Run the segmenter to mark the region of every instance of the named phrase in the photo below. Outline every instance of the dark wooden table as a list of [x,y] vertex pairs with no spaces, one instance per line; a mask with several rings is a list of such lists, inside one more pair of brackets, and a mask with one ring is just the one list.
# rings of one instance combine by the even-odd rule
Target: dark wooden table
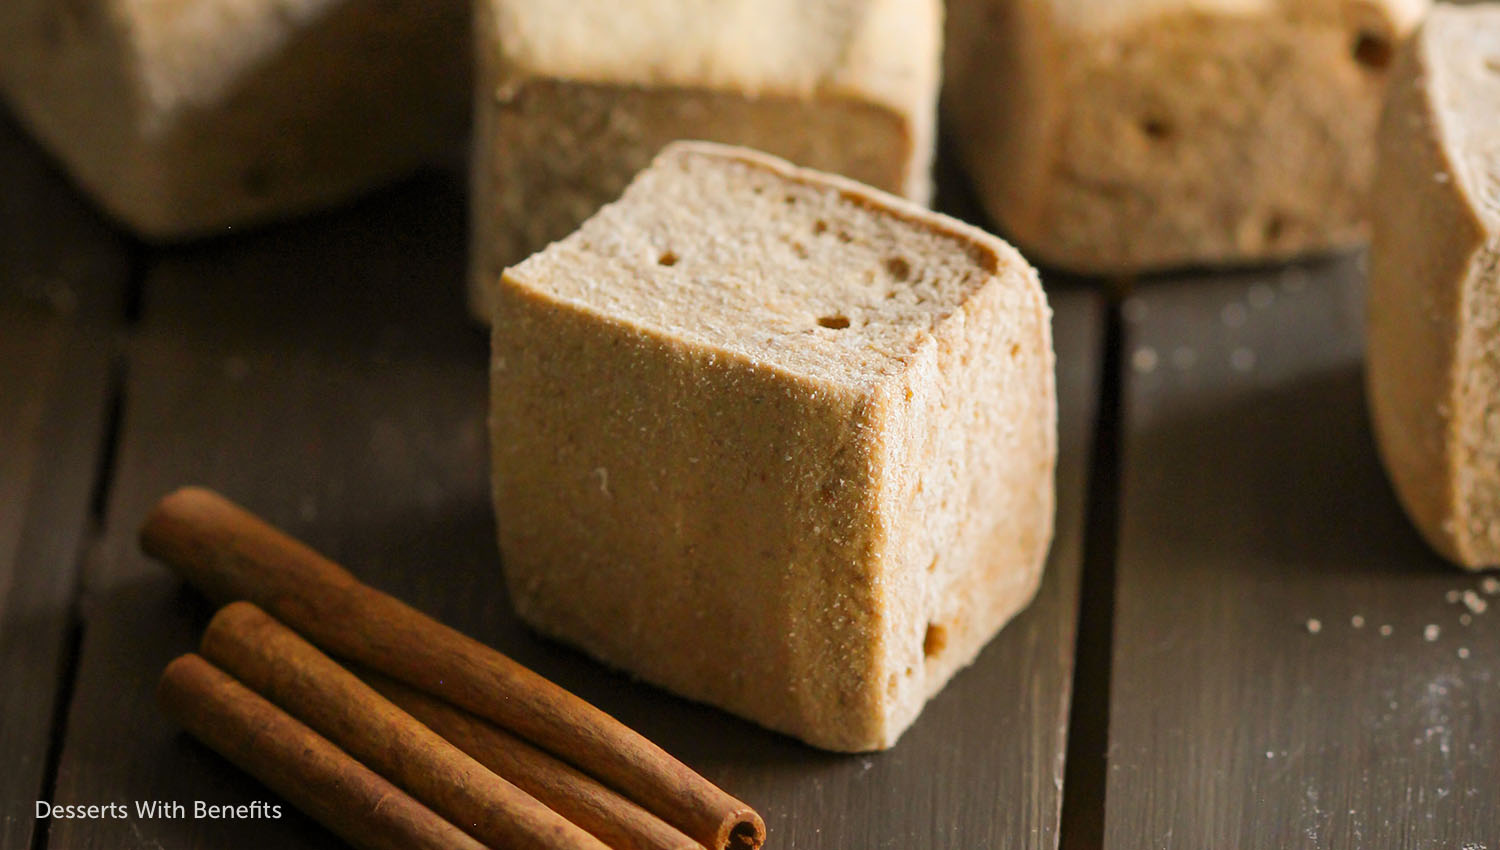
[[[122,236],[92,212],[8,118],[0,117],[0,762],[0,849],[326,847],[335,839],[295,812],[278,821],[36,819],[35,801],[81,804],[161,799],[239,804],[271,795],[164,721],[153,704],[153,683],[167,660],[193,647],[210,608],[137,550],[134,533],[151,502],[183,482],[214,486],[347,564],[364,578],[517,657],[635,726],[763,812],[773,848],[1439,848],[1500,850],[1500,703],[1490,676],[1500,665],[1494,619],[1449,600],[1481,582],[1444,566],[1423,547],[1397,510],[1372,453],[1360,381],[1361,266],[1355,257],[1235,274],[1180,276],[1127,287],[1046,275],[1056,316],[1062,425],[1058,533],[1040,598],[934,701],[896,749],[874,756],[831,756],[640,684],[526,632],[514,621],[500,578],[485,472],[486,340],[461,309],[465,227],[461,181],[450,175],[421,176],[338,212],[176,249],[151,249]],[[942,208],[979,222],[957,176],[945,170]]]

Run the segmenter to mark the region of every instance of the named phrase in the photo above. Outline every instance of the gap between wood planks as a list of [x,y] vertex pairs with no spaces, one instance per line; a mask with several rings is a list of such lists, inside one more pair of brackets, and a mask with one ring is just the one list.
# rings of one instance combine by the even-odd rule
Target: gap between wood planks
[[1121,303],[1131,287],[1129,280],[1109,283],[1099,382],[1100,392],[1094,433],[1085,516],[1085,535],[1074,665],[1059,832],[1059,850],[1099,850],[1103,845],[1108,757],[1109,714],[1115,591],[1115,566],[1118,531],[1122,404],[1122,334]]
[[[1107,758],[1120,447],[1122,327],[1119,308],[1128,283],[1111,284],[1101,356],[1099,399],[1086,500],[1084,555],[1059,833],[1060,850],[1095,850],[1102,846]],[[143,312],[146,276],[159,253],[129,237],[130,274],[120,312],[109,332],[117,339],[111,357],[105,424],[99,436],[101,444],[91,486],[87,526],[74,561],[74,584],[68,606],[69,625],[61,655],[46,761],[36,799],[52,799],[66,736],[84,626],[86,568],[102,537],[104,518],[113,485],[130,364],[129,352]],[[49,850],[50,818],[35,823],[30,850]]]
[[[90,489],[86,525],[73,562],[73,582],[67,609],[68,626],[61,653],[47,749],[37,800],[53,800],[77,674],[84,624],[83,609],[87,567],[102,537],[104,520],[114,479],[115,465],[121,433],[129,366],[130,341],[139,322],[150,255],[149,249],[131,237],[121,235],[129,249],[130,271],[118,324],[106,323],[103,331],[114,337],[110,360],[104,425],[99,436],[100,444]],[[31,850],[47,850],[50,838],[51,816],[38,820],[33,829],[30,844]]]

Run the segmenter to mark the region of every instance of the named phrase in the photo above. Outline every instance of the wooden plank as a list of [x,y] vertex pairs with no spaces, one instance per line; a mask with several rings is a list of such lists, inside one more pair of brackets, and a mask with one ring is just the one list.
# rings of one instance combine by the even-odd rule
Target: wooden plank
[[46,320],[5,309],[0,316],[0,430],[0,620],[0,749],[6,768],[0,772],[0,850],[30,848],[34,825],[33,804],[44,793],[61,684],[68,672],[68,642],[74,623],[73,605],[90,516],[90,502],[104,439],[109,383],[108,346],[58,320]]
[[80,565],[92,526],[91,502],[106,441],[105,423],[111,393],[109,327],[125,317],[131,258],[129,245],[66,185],[66,181],[0,105],[0,349],[0,510],[0,750],[7,768],[0,776],[0,850],[31,847],[35,828],[34,801],[47,795],[58,714],[70,680]]
[[[148,335],[134,348],[120,458],[104,546],[90,578],[88,609],[76,690],[57,782],[56,800],[156,799],[237,803],[267,798],[267,792],[185,738],[157,713],[154,681],[169,658],[193,647],[208,612],[199,599],[135,551],[134,531],[151,503],[170,488],[191,480],[219,487],[316,544],[359,565],[361,573],[447,617],[466,612],[468,628],[499,616],[493,548],[482,461],[484,368],[414,359],[378,366],[326,354],[228,350]],[[326,846],[332,840],[295,815],[278,822],[124,821],[54,821],[49,846],[287,847]]]
[[0,215],[0,304],[10,308],[23,307],[49,314],[94,319],[119,320],[126,308],[131,255],[130,241],[120,235],[82,198],[0,103]]
[[1361,375],[1362,269],[1353,259],[1162,285],[1126,301],[1126,413],[1105,847],[1149,848],[1493,848],[1500,833],[1496,740],[1500,738],[1500,698],[1493,681],[1500,662],[1496,614],[1481,615],[1446,600],[1449,591],[1478,588],[1479,580],[1439,563],[1402,516],[1378,464],[1365,409]]
[[[778,847],[1050,846],[1055,842],[1079,565],[1083,501],[1100,333],[1100,303],[1088,294],[1065,294],[1056,300],[1064,405],[1059,535],[1041,599],[940,696],[897,749],[866,759],[821,754],[721,713],[667,696],[530,634],[514,620],[502,583],[489,502],[484,426],[487,370],[484,337],[462,319],[462,225],[457,192],[411,186],[355,210],[239,243],[206,246],[166,261],[153,272],[146,295],[145,332],[133,350],[120,453],[103,546],[90,580],[90,605],[56,797],[61,803],[120,798],[244,803],[268,793],[171,727],[152,704],[152,684],[168,659],[192,647],[208,612],[204,604],[135,550],[135,530],[153,500],[179,484],[197,481],[220,489],[341,560],[366,579],[522,660],[625,720],[762,809]],[[296,814],[279,820],[226,823],[187,820],[55,821],[49,846],[326,847],[332,839]]]
[[[497,571],[484,468],[485,336],[466,322],[462,307],[462,199],[448,180],[415,180],[345,211],[161,254],[148,275],[140,330],[132,345],[119,456],[100,551],[88,576],[89,602],[75,691],[54,794],[56,801],[147,800],[238,802],[267,798],[266,791],[167,725],[154,704],[154,682],[166,660],[193,647],[208,613],[204,603],[136,551],[135,531],[153,500],[179,484],[198,480],[236,494],[316,545],[358,560],[392,590],[409,595],[416,585],[453,590],[447,604],[485,620]],[[283,821],[222,823],[190,820],[53,821],[48,846],[327,846],[333,839],[290,809]]]
[[415,178],[373,196],[350,209],[270,227],[244,237],[201,243],[157,256],[142,300],[145,330],[209,340],[226,347],[315,350],[366,358],[386,358],[416,352],[471,364],[486,359],[488,332],[466,319],[463,286],[466,258],[465,201],[461,181],[452,175],[434,174]]

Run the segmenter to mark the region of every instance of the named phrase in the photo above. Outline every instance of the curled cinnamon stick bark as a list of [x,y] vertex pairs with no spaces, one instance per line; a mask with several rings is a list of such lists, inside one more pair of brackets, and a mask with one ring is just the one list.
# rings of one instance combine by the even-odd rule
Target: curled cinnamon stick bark
[[497,848],[555,848],[559,850],[609,850],[602,842],[483,766],[387,700],[298,635],[249,602],[236,602],[224,607],[213,619],[204,634],[201,650],[203,656],[416,797],[485,844]]
[[507,779],[555,811],[590,832],[614,850],[702,850],[700,844],[636,804],[556,758],[480,718],[395,681],[358,668],[354,672],[385,697],[495,773]]
[[359,850],[485,850],[484,846],[307,727],[196,654],[186,654],[168,664],[159,684],[158,699],[165,713],[195,737],[257,779]]
[[504,655],[357,581],[348,571],[217,494],[201,488],[184,488],[166,496],[150,514],[141,532],[142,546],[217,601],[251,600],[329,652],[360,663],[485,718],[548,751],[627,796],[705,846],[719,850],[755,850],[765,841],[764,823],[756,813],[617,720]]

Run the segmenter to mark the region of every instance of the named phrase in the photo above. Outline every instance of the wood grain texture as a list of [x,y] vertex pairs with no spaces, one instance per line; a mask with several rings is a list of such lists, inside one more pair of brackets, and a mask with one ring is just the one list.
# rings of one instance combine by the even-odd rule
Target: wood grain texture
[[[141,330],[132,342],[120,446],[101,548],[88,576],[88,600],[77,682],[57,777],[56,800],[173,799],[225,803],[264,799],[268,792],[183,735],[157,712],[148,686],[174,654],[193,649],[209,612],[205,603],[136,551],[135,532],[153,501],[182,482],[201,482],[243,495],[275,522],[321,548],[346,555],[390,589],[446,617],[467,611],[470,626],[497,618],[506,602],[490,591],[499,585],[484,459],[485,339],[461,319],[461,262],[433,263],[420,246],[451,219],[451,245],[461,245],[461,199],[406,186],[354,210],[163,256],[148,276]],[[48,846],[311,847],[333,844],[331,836],[294,811],[281,821],[54,821]],[[452,323],[443,328],[423,318],[416,343],[402,319],[423,316],[422,286],[452,288]],[[353,294],[343,306],[330,291],[340,286]]]
[[326,353],[375,367],[394,359],[420,355],[460,363],[484,362],[488,348],[488,331],[466,320],[463,289],[452,282],[464,280],[466,265],[465,201],[459,177],[437,173],[410,179],[344,211],[291,221],[241,236],[204,242],[156,255],[142,299],[144,331],[215,342],[227,349]]
[[0,306],[60,316],[117,321],[125,310],[132,251],[129,240],[117,233],[72,187],[43,151],[35,145],[0,102],[0,234]]
[[38,318],[6,309],[0,313],[0,451],[0,684],[0,753],[4,754],[0,780],[0,849],[30,848],[34,826],[33,804],[43,793],[57,704],[67,672],[67,647],[74,620],[73,606],[90,517],[90,501],[104,441],[109,379],[108,346],[59,320]]
[[1480,614],[1447,600],[1448,591],[1478,588],[1480,579],[1448,568],[1426,549],[1399,510],[1377,461],[1364,404],[1361,365],[1363,271],[1355,258],[1262,272],[1189,279],[1149,289],[1125,301],[1125,437],[1111,713],[1105,847],[1114,850],[1233,847],[1242,850],[1356,850],[1360,848],[1494,848],[1500,829],[1494,794],[1500,703],[1493,676],[1500,665],[1499,613]]
[[[91,602],[56,799],[81,801],[121,796],[243,803],[269,793],[175,730],[150,701],[151,685],[169,659],[193,647],[208,607],[135,549],[135,531],[154,500],[183,482],[212,486],[345,564],[361,578],[507,653],[625,721],[767,815],[771,847],[1052,847],[1059,808],[1087,460],[1093,417],[1101,312],[1097,298],[1078,292],[1056,297],[1064,433],[1058,541],[1040,598],[940,695],[895,751],[870,758],[822,754],[711,709],[678,700],[531,635],[514,619],[503,587],[490,508],[484,428],[487,373],[485,337],[462,319],[462,201],[455,193],[414,184],[343,213],[236,242],[203,246],[158,265],[148,282],[143,333],[133,347],[120,454],[101,554],[90,577]],[[298,814],[279,821],[59,821],[52,826],[52,847],[327,847],[333,839]]]

